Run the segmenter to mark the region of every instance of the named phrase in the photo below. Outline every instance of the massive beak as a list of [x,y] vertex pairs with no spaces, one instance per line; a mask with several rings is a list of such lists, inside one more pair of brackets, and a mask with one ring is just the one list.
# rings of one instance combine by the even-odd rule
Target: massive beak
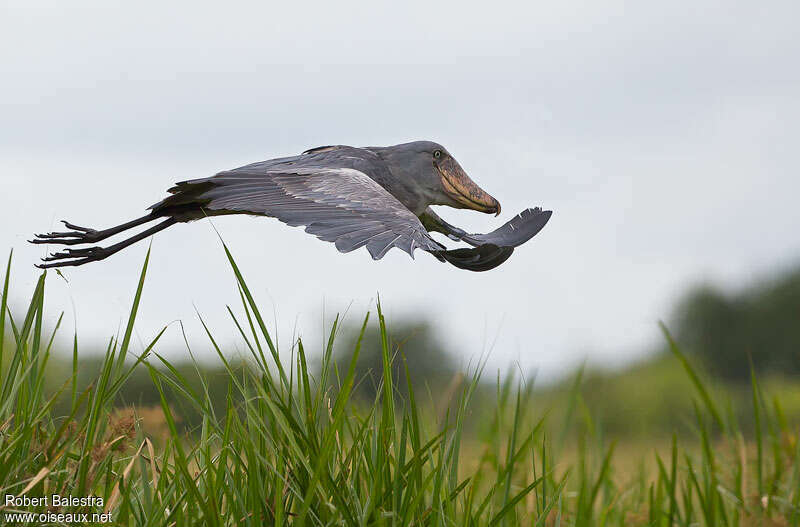
[[445,160],[433,162],[440,173],[442,183],[445,193],[463,207],[483,212],[500,214],[501,207],[499,202],[479,187],[469,177],[455,159],[448,156]]

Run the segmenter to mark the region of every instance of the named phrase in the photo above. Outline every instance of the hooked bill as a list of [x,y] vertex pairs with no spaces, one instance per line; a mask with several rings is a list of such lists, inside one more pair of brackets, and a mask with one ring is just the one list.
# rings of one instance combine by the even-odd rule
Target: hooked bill
[[449,156],[445,159],[434,163],[441,175],[444,189],[447,194],[463,207],[483,212],[500,214],[501,207],[498,201],[483,190],[469,177],[455,159]]

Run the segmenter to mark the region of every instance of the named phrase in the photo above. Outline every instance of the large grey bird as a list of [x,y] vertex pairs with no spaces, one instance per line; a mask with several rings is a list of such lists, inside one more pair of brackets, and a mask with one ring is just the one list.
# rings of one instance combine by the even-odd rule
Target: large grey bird
[[[451,154],[441,145],[426,140],[392,146],[356,148],[342,145],[313,148],[299,155],[263,161],[219,173],[211,177],[180,182],[169,190],[170,196],[151,206],[147,215],[108,229],[96,230],[63,222],[70,231],[38,234],[32,243],[72,245],[98,242],[132,228],[160,219],[160,223],[116,244],[105,247],[69,248],[45,257],[41,268],[76,266],[104,259],[130,245],[172,225],[217,215],[244,214],[274,217],[291,226],[305,226],[305,231],[334,244],[340,252],[348,252],[365,245],[374,260],[380,259],[393,247],[398,247],[413,257],[415,249],[419,248],[462,269],[482,272],[504,263],[516,247],[527,241],[544,227],[552,213],[539,208],[527,209],[490,234],[470,234],[447,223],[431,210],[430,205],[442,205],[500,214],[500,204],[471,180]],[[450,250],[430,236],[431,231],[443,233],[451,239],[465,242],[473,247]]]

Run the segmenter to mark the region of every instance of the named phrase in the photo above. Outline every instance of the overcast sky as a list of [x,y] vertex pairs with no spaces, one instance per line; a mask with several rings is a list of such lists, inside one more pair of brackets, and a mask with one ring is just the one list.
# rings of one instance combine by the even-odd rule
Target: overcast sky
[[[280,343],[287,348],[295,331],[317,343],[324,319],[350,306],[348,317],[356,322],[380,297],[389,317],[429,315],[465,362],[494,342],[491,367],[504,367],[513,362],[550,378],[586,358],[600,364],[622,364],[658,343],[657,320],[669,317],[672,302],[691,283],[708,279],[732,288],[800,260],[798,145],[800,141],[800,5],[796,2],[591,2],[496,2],[433,4],[429,2],[221,3],[206,7],[197,2],[99,2],[95,4],[0,0],[0,250],[15,249],[14,301],[29,295],[39,273],[31,266],[45,251],[24,242],[32,233],[56,229],[59,218],[102,228],[139,216],[175,181],[211,175],[218,171],[327,144],[386,145],[427,138],[445,144],[473,179],[503,204],[502,217],[440,208],[446,220],[479,233],[492,230],[523,209],[537,204],[555,211],[548,226],[500,267],[487,273],[462,272],[418,251],[415,262],[396,249],[377,263],[363,250],[345,255],[295,228],[264,218],[230,217],[214,219],[265,312],[276,317]],[[196,353],[209,352],[195,309],[202,313],[221,342],[238,341],[223,306],[238,303],[235,285],[211,223],[202,220],[157,234],[137,330],[140,342],[151,339],[165,323],[183,320]],[[139,244],[100,263],[65,271],[68,283],[51,274],[47,299],[53,316],[66,309],[64,338],[69,338],[76,312],[79,337],[87,345],[108,339],[125,319],[147,244]],[[183,353],[179,328],[173,323],[160,349],[176,357]]]

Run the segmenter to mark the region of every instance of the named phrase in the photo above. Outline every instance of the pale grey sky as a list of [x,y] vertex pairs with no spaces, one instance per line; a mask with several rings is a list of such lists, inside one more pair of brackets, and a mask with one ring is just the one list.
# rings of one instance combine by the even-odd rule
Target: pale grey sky
[[[397,250],[375,263],[364,250],[342,256],[331,245],[270,219],[234,217],[215,220],[265,311],[277,313],[279,338],[286,347],[296,326],[308,341],[319,338],[323,306],[328,316],[349,306],[353,321],[372,308],[378,291],[389,316],[429,315],[466,362],[496,338],[490,364],[501,368],[513,361],[549,377],[584,359],[616,365],[640,354],[658,340],[657,320],[668,316],[672,301],[690,282],[708,278],[733,286],[800,259],[797,146],[800,142],[800,52],[797,2],[592,2],[390,3],[328,2],[313,6],[297,3],[97,2],[0,1],[0,171],[4,196],[0,214],[0,247],[15,248],[15,299],[27,297],[38,274],[31,264],[44,252],[23,242],[33,232],[54,229],[59,218],[102,228],[138,216],[175,181],[210,175],[217,171],[326,144],[385,145],[426,138],[446,145],[476,182],[502,202],[502,218],[442,208],[448,221],[482,232],[490,231],[527,206],[541,205],[556,212],[546,229],[495,271],[474,274],[443,265],[422,252],[414,262]],[[223,305],[238,302],[233,280],[211,225],[201,221],[157,234],[137,334],[146,341],[169,321],[183,320],[197,352],[209,350],[194,311],[196,306],[224,343],[236,340]],[[104,341],[124,320],[147,245],[143,243],[100,263],[66,271],[69,284],[52,275],[47,298],[52,311],[67,309],[65,338],[70,334],[74,302],[80,339],[86,343]],[[177,324],[168,331],[160,350],[183,353]]]

